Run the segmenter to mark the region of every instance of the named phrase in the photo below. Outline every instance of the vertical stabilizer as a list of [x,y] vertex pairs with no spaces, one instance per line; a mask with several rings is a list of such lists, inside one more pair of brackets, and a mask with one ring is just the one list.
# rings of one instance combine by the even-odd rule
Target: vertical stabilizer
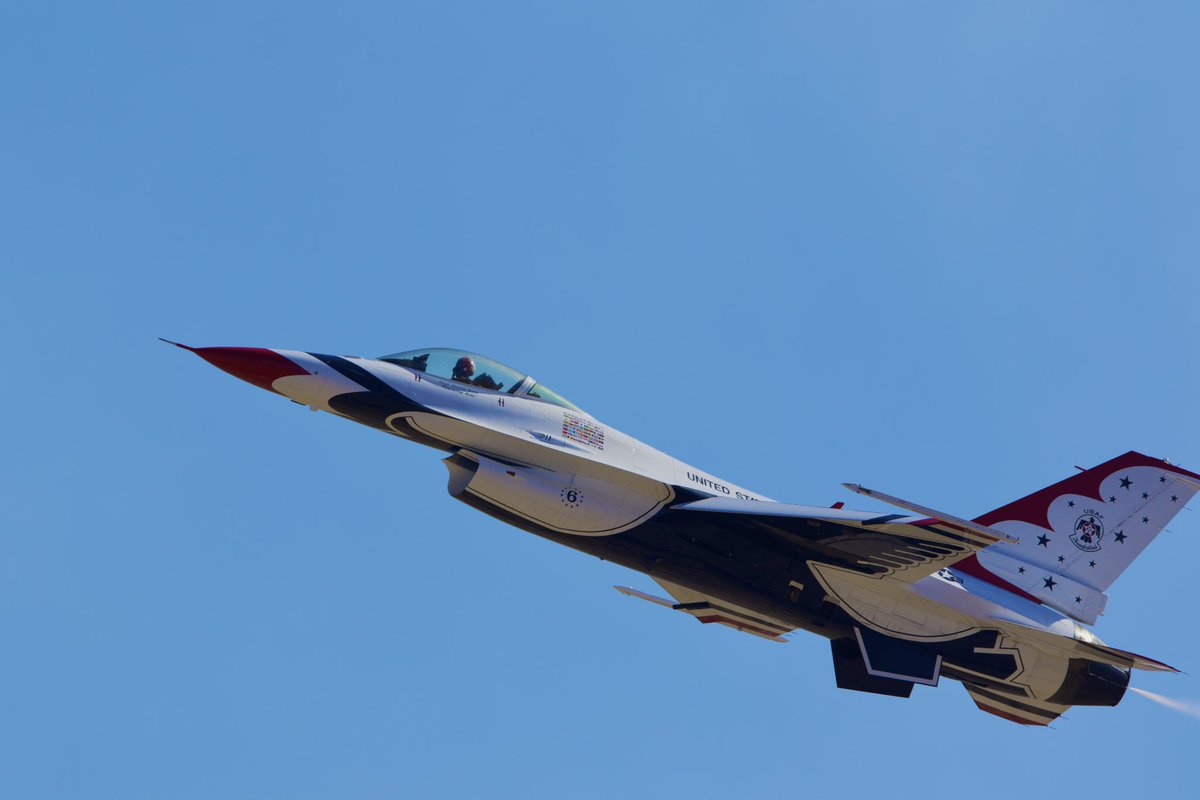
[[[1102,594],[1200,489],[1200,476],[1161,460],[1132,451],[976,518],[975,522],[1000,530],[1019,540],[1019,544],[994,555],[990,548],[979,553],[979,561],[985,568],[1002,573],[1021,587],[1039,596],[1078,585]],[[1056,606],[1068,607],[1082,591],[1064,592]],[[1010,558],[1030,565],[1013,571]]]

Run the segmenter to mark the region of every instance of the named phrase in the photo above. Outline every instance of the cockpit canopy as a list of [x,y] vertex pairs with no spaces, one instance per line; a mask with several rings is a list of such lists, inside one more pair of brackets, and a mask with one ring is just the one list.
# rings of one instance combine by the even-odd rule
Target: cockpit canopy
[[464,351],[447,348],[426,348],[382,356],[378,359],[440,378],[469,385],[476,388],[527,397],[578,411],[578,407],[544,385],[533,381],[530,377],[492,359]]

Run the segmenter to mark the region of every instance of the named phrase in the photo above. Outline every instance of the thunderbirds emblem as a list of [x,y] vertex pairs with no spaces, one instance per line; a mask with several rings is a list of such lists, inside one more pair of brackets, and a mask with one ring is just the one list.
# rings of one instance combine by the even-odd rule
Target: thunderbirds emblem
[[1089,510],[1079,517],[1076,522],[1070,539],[1074,545],[1084,551],[1093,552],[1101,549],[1101,541],[1104,531],[1101,514]]

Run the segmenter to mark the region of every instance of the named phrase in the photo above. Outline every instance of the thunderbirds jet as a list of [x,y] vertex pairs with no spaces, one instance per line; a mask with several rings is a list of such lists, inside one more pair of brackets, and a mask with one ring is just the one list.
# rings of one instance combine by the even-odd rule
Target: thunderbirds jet
[[672,600],[617,586],[625,594],[778,643],[796,629],[830,639],[835,680],[840,688],[908,698],[915,684],[936,685],[942,677],[960,681],[980,709],[1023,725],[1047,725],[1073,705],[1115,706],[1124,696],[1132,669],[1178,671],[1159,661],[1105,645],[1088,628],[1105,609],[1108,588],[1200,488],[1200,475],[1132,451],[970,520],[850,483],[845,488],[904,510],[891,514],[781,503],[670,457],[597,420],[531,376],[479,355],[446,348],[421,349],[374,358],[238,347],[194,348],[172,342],[236,377],[300,403],[445,452],[449,495],[512,526],[648,575]]

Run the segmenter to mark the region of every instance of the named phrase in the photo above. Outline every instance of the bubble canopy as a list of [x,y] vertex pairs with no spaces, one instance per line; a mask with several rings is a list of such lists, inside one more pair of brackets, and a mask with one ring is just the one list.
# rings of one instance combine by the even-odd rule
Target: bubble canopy
[[475,388],[529,398],[579,411],[579,407],[547,387],[532,380],[529,376],[485,356],[450,348],[425,348],[381,356],[377,359],[436,377],[469,385]]

